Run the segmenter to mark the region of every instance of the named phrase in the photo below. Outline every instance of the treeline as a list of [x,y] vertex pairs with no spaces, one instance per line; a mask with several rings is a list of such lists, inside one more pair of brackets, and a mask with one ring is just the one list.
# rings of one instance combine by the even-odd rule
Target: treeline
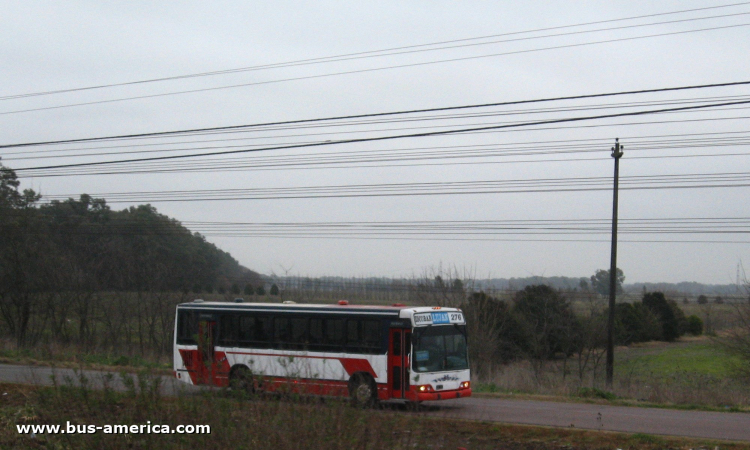
[[[575,312],[573,305],[563,292],[546,285],[526,286],[509,300],[495,298],[483,292],[471,294],[462,307],[466,314],[471,336],[471,359],[477,373],[492,372],[494,364],[502,364],[519,359],[528,359],[538,375],[548,360],[563,360],[563,371],[568,371],[568,361],[575,365],[575,370],[580,377],[593,370],[595,377],[606,345],[607,327],[607,311],[598,294],[590,292],[589,302],[582,301]],[[687,333],[700,335],[703,327],[701,319],[695,316],[686,317],[675,301],[666,299],[662,292],[645,293],[640,302],[616,304],[615,340],[617,345],[626,345],[636,342],[655,341],[673,341]]]
[[[145,293],[176,292],[185,293],[209,287],[226,288],[236,285],[262,285],[260,275],[241,266],[232,256],[206,241],[202,235],[192,233],[177,221],[159,213],[151,205],[142,205],[118,211],[111,210],[104,199],[96,199],[84,194],[79,198],[39,205],[40,195],[30,190],[19,192],[19,184],[15,172],[0,165],[0,313],[7,333],[12,335],[19,344],[27,343],[32,322],[44,314],[56,314],[47,325],[47,333],[63,334],[62,325],[54,325],[54,321],[74,321],[83,331],[92,325],[90,313],[84,310],[74,317],[60,312],[71,310],[79,303],[74,298],[100,296],[104,293],[129,293],[128,298],[137,298]],[[113,314],[133,314],[131,309],[119,311]],[[85,308],[94,308],[88,300]]]

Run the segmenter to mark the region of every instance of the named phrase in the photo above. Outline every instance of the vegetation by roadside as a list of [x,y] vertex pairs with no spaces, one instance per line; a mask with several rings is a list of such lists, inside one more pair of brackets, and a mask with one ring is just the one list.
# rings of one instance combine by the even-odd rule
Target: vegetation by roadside
[[[750,449],[749,444],[670,438],[641,434],[630,434],[471,422],[422,416],[419,412],[384,410],[360,410],[338,400],[311,398],[256,398],[227,391],[213,392],[167,398],[160,397],[157,378],[142,375],[129,379],[127,392],[98,391],[63,384],[53,387],[0,384],[0,448],[123,448],[256,448],[299,449],[302,442],[308,448],[345,449],[467,448],[476,449],[628,449],[699,448]],[[69,422],[76,425],[144,424],[176,426],[180,424],[211,425],[211,434],[58,434],[19,434],[16,425],[31,424],[65,424]]]
[[496,368],[495,375],[474,383],[475,395],[485,395],[568,402],[572,401],[618,405],[718,411],[750,411],[750,390],[746,384],[731,376],[735,357],[728,353],[712,339],[707,337],[685,337],[676,342],[651,342],[616,348],[615,386],[612,392],[604,388],[602,378],[591,375],[582,380],[577,377],[564,375],[565,365],[562,361],[550,362],[544,369],[542,377],[534,377],[534,369],[527,361],[519,361]]
[[0,363],[7,364],[42,366],[77,369],[84,369],[119,372],[136,372],[146,369],[158,374],[167,375],[172,373],[171,362],[154,362],[138,356],[129,357],[124,355],[96,354],[77,352],[73,349],[60,349],[51,353],[39,348],[16,349],[2,348],[0,352]]

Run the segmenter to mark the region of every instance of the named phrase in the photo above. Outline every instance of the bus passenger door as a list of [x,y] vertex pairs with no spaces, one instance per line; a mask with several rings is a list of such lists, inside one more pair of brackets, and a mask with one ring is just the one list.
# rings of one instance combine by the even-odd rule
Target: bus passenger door
[[214,362],[215,358],[215,343],[216,321],[212,320],[200,320],[198,325],[198,345],[199,361],[196,368],[196,376],[198,384],[213,384],[215,373],[215,366]]
[[406,329],[390,329],[389,342],[388,371],[388,382],[391,395],[391,398],[401,399],[405,398],[409,388],[409,360],[411,331]]

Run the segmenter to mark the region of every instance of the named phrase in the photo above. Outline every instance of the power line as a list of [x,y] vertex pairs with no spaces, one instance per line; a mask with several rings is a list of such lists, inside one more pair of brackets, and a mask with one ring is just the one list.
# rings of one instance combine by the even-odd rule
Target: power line
[[[284,128],[250,129],[240,132],[276,131],[281,130],[307,128],[348,127],[366,124],[378,124],[398,122],[443,121],[479,117],[491,117],[537,113],[560,112],[622,108],[641,106],[654,106],[675,105],[695,103],[707,103],[721,101],[750,99],[748,95],[736,95],[719,97],[703,97],[658,101],[608,103],[593,105],[566,107],[503,111],[435,116],[428,116],[367,121],[348,121],[318,124],[303,126],[298,125]],[[168,148],[141,150],[92,153],[93,152],[50,155],[48,154],[70,151],[87,151],[97,149],[105,149],[129,147],[160,146],[174,144],[183,145],[196,143],[233,141],[240,140],[245,141],[250,140],[318,136],[328,136],[336,134],[367,133],[432,128],[444,128],[458,125],[433,125],[416,127],[398,128],[384,128],[337,132],[310,133],[304,134],[263,136],[183,142],[179,141],[168,143],[159,142],[155,143],[135,144],[101,147],[66,148],[42,151],[37,150],[14,152],[6,152],[5,155],[18,155],[31,154],[36,156],[4,158],[8,160],[20,160],[54,158],[62,158],[84,156],[99,156],[148,153],[158,153],[226,148],[237,148],[267,145],[269,144],[245,144],[235,145]],[[491,123],[472,123],[470,126],[482,125]],[[190,137],[197,135],[193,132]]]
[[[107,199],[107,203],[153,202],[191,202],[202,201],[307,199],[318,198],[345,198],[399,196],[417,196],[518,193],[603,191],[611,190],[610,179],[606,177],[576,177],[566,178],[498,180],[382,184],[341,185],[238,189],[193,190],[109,193],[90,194],[94,197]],[[622,190],[629,190],[733,188],[750,186],[750,172],[731,173],[654,175],[621,177]],[[71,198],[70,195],[49,195],[45,198],[51,200]]]
[[638,90],[556,97],[536,99],[455,106],[423,109],[403,110],[398,111],[327,117],[323,118],[304,119],[217,127],[213,127],[155,132],[87,138],[83,138],[63,140],[34,142],[0,145],[0,149],[59,144],[106,141],[137,138],[192,134],[203,132],[232,130],[294,124],[312,123],[329,121],[401,115],[419,113],[457,110],[526,104],[608,97],[663,92],[670,92],[746,85],[750,84],[750,81],[731,82]]
[[614,114],[555,119],[513,124],[499,125],[428,132],[402,135],[396,135],[333,141],[321,143],[303,144],[292,145],[254,149],[235,150],[185,155],[175,155],[145,158],[114,161],[106,161],[23,168],[16,169],[17,172],[31,170],[52,169],[93,166],[112,164],[179,159],[253,152],[288,149],[303,148],[391,140],[409,138],[435,136],[494,130],[550,124],[583,121],[608,118],[624,117],[711,108],[734,105],[749,104],[750,100],[745,101],[700,105],[652,110],[618,113]]
[[[304,64],[338,61],[342,58],[356,57],[373,54],[463,42],[481,40],[506,36],[524,34],[585,26],[677,14],[746,5],[750,2],[737,3],[715,6],[628,17],[615,19],[596,21],[569,25],[541,28],[530,30],[489,35],[477,37],[451,40],[415,45],[395,47],[377,50],[342,54],[325,57],[313,58],[269,64],[250,66],[232,69],[196,73],[126,82],[106,84],[75,88],[2,96],[0,100],[14,99],[106,88],[159,82],[190,78],[219,75],[263,69],[285,67]],[[711,18],[732,16],[736,14],[711,17]],[[707,18],[683,19],[686,20],[702,20]],[[646,26],[650,24],[633,26]],[[387,55],[373,55],[377,56],[389,56]]]
[[484,55],[455,58],[442,60],[396,65],[374,68],[354,70],[325,74],[313,75],[266,81],[259,82],[245,83],[216,87],[195,89],[112,99],[85,102],[53,106],[1,112],[0,115],[5,115],[48,110],[90,105],[112,103],[133,100],[163,97],[168,96],[228,89],[285,82],[328,77],[342,75],[355,74],[386,70],[397,68],[416,67],[450,62],[454,62],[501,56],[579,47],[607,43],[629,41],[650,38],[685,34],[692,33],[750,26],[750,23],[713,27],[691,30],[605,40],[532,49],[506,52]]

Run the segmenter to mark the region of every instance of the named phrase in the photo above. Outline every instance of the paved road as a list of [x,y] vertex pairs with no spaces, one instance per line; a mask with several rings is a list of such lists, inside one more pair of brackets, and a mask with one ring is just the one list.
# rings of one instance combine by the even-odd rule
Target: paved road
[[466,419],[511,423],[612,431],[730,440],[750,441],[750,414],[744,413],[689,411],[663,409],[538,401],[498,399],[473,397],[459,400],[448,400],[436,405],[435,411],[431,413],[436,415]]
[[[728,440],[750,441],[750,414],[691,411],[569,403],[471,397],[463,399],[425,403],[421,411],[427,415],[517,424],[523,424],[598,430],[694,437]],[[15,383],[51,384],[53,374],[58,383],[78,380],[81,373],[68,369],[54,369],[46,367],[7,365],[0,364],[0,381]],[[125,387],[116,373],[106,382],[106,372],[84,371],[83,375],[93,387],[101,387],[105,382],[117,390]],[[167,395],[189,392],[196,392],[202,389],[184,384],[170,377],[163,377],[162,390]]]

